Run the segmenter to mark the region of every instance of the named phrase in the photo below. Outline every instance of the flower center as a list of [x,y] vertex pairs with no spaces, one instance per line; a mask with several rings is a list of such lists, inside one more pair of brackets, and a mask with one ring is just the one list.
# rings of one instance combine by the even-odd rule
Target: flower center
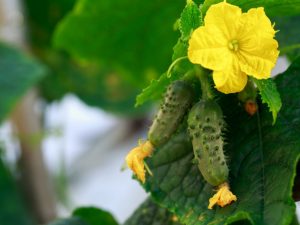
[[239,45],[237,40],[231,40],[228,44],[228,48],[233,51],[237,51],[239,49]]

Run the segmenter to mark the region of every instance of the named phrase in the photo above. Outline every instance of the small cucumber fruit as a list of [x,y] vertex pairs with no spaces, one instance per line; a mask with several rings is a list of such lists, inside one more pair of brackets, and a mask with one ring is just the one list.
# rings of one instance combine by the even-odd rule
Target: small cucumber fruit
[[217,186],[227,181],[228,177],[228,169],[223,151],[223,147],[224,143],[223,141],[222,132],[224,128],[225,123],[223,119],[223,115],[222,111],[220,107],[215,101],[211,100],[202,100],[195,104],[191,110],[188,117],[188,128],[193,147],[195,158],[198,163],[198,167],[205,180],[213,186]]
[[177,80],[170,84],[167,90],[165,95],[164,100],[152,124],[148,133],[148,138],[151,143],[155,146],[159,146],[167,142],[170,137],[174,133],[187,112],[191,105],[194,100],[194,90],[190,82],[182,80]]
[[257,112],[258,108],[258,106],[256,102],[257,94],[257,90],[253,82],[248,80],[247,84],[243,91],[239,92],[238,95],[238,99],[243,103],[245,111],[251,116],[252,116]]

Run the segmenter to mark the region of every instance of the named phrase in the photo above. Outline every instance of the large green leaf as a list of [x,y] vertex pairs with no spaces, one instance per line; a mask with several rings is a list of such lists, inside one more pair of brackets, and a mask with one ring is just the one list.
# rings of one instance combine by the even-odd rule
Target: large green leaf
[[[300,2],[297,0],[253,0],[249,1],[241,0],[227,0],[227,2],[240,7],[245,11],[246,11],[251,8],[262,7],[264,7],[266,12],[269,16],[278,16],[295,15],[300,13]],[[203,14],[205,14],[209,7],[213,4],[215,4],[224,1],[222,0],[205,0],[202,9]]]
[[231,189],[238,196],[238,201],[224,208],[215,207],[212,211],[207,209],[208,199],[214,194],[214,188],[204,181],[196,165],[192,164],[193,154],[189,138],[185,130],[178,133],[164,146],[156,150],[153,156],[147,162],[154,176],[148,176],[145,189],[151,192],[154,199],[179,217],[182,223],[190,225],[197,225],[212,224],[216,225],[231,224],[237,220],[241,224],[270,225],[289,225],[292,221],[295,211],[295,205],[291,195],[297,162],[300,156],[300,141],[299,137],[300,129],[300,75],[300,57],[286,72],[275,79],[282,98],[283,106],[278,116],[276,124],[272,127],[272,118],[266,107],[260,104],[260,113],[251,118],[239,105],[235,95],[227,95],[219,99],[229,128],[226,134],[227,143],[225,150],[229,160]]
[[45,68],[39,63],[37,61],[18,50],[10,47],[0,42],[0,75],[0,122],[4,119],[13,108],[19,99],[24,95],[27,90],[38,82],[44,76],[45,72]]
[[104,211],[104,210],[93,207],[83,207],[77,209],[73,212],[73,216],[79,217],[81,219],[90,225],[118,225],[117,221],[114,218],[109,212]]
[[2,160],[0,155],[0,224],[7,225],[32,225],[33,223],[25,207],[24,201],[22,199],[19,193],[20,190],[18,189],[13,177],[8,170]]
[[66,50],[76,57],[100,62],[102,66],[114,69],[116,74],[129,73],[142,87],[151,79],[155,78],[165,70],[170,62],[170,56],[172,53],[172,47],[176,41],[176,33],[173,32],[173,25],[177,16],[179,15],[184,5],[184,1],[160,0],[147,1],[133,0],[135,1],[121,0],[110,1],[88,0],[79,0],[74,10],[61,22],[56,31],[54,38],[54,43],[58,47]]
[[181,225],[179,224],[181,223],[177,222],[177,217],[176,217],[166,209],[161,207],[156,204],[149,198],[139,206],[131,216],[124,224],[125,225]]

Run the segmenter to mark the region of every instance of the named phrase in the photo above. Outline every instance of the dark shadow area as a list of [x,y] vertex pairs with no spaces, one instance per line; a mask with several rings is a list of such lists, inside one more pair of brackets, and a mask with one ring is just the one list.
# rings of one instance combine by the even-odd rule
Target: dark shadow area
[[300,201],[300,162],[298,161],[297,165],[296,176],[294,180],[293,193],[293,199],[296,201]]
[[250,222],[247,220],[240,220],[242,221],[238,221],[231,224],[232,225],[252,225],[251,222]]

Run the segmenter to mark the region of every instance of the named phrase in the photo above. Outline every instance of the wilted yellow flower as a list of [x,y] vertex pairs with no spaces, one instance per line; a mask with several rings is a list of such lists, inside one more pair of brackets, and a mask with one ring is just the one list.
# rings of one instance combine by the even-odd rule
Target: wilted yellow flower
[[213,78],[216,88],[223,93],[233,93],[242,91],[247,82],[247,74],[258,79],[266,79],[270,77],[271,71],[275,64],[279,54],[278,47],[278,42],[274,39],[275,31],[269,19],[266,15],[262,7],[250,9],[247,13],[243,13],[239,7],[230,4],[225,1],[211,6],[207,12],[204,21],[204,25],[196,29],[193,33],[189,42],[188,57],[192,63],[199,64],[206,68],[213,70]]
[[208,209],[212,209],[215,204],[219,205],[219,206],[223,207],[229,204],[233,201],[236,201],[237,199],[237,197],[229,190],[229,186],[227,183],[223,183],[225,184],[220,185],[217,192],[213,197],[209,199],[209,204]]
[[140,143],[138,147],[136,147],[130,151],[126,157],[126,162],[129,168],[137,175],[138,179],[142,181],[144,184],[145,180],[145,173],[144,158],[145,158],[151,155],[153,151],[153,145],[148,141],[144,142],[146,143]]

